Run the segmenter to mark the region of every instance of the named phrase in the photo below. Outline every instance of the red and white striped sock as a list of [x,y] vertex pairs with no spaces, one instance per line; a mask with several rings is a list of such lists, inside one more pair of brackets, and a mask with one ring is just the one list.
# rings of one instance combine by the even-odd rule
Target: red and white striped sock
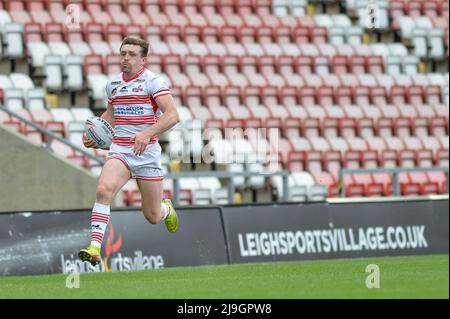
[[110,206],[97,203],[95,203],[93,209],[91,217],[91,245],[101,248],[102,243],[104,234],[106,230],[110,217]]

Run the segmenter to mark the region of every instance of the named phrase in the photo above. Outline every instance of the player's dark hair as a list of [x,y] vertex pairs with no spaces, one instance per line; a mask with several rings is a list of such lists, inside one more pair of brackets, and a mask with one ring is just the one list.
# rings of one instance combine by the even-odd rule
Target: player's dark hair
[[132,45],[137,45],[141,47],[141,55],[142,57],[146,57],[148,54],[149,47],[149,43],[146,41],[142,39],[133,37],[126,37],[122,42],[120,49],[121,50],[123,45],[127,45],[125,44]]

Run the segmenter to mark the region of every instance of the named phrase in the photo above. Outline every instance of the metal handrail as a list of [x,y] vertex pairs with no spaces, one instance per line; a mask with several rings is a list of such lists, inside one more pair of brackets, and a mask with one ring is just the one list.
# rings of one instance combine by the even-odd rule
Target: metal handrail
[[339,171],[339,183],[341,186],[340,197],[345,197],[346,192],[345,180],[344,178],[346,174],[356,174],[385,173],[389,173],[393,174],[393,196],[401,196],[399,176],[400,173],[415,172],[433,172],[438,171],[446,173],[446,191],[449,191],[449,167],[415,167],[411,168],[377,168],[355,169],[350,169],[344,168]]
[[45,148],[50,151],[55,152],[51,148],[51,144],[53,140],[57,140],[75,150],[75,151],[80,153],[99,164],[99,165],[103,165],[105,161],[102,159],[93,155],[87,151],[71,143],[67,140],[57,135],[51,131],[36,124],[32,122],[10,110],[6,108],[2,107],[1,110],[6,112],[11,116],[32,127],[48,137],[48,139],[45,143]]
[[180,189],[179,180],[183,178],[213,177],[220,178],[224,178],[228,179],[228,203],[233,204],[234,202],[233,198],[235,191],[235,186],[233,178],[238,177],[265,177],[282,176],[283,184],[283,200],[288,201],[289,197],[289,193],[288,180],[289,172],[284,170],[283,171],[273,172],[232,172],[220,171],[198,172],[180,172],[175,174],[171,173],[165,175],[164,178],[173,179],[174,183],[173,192],[174,197],[173,199],[176,206],[179,202],[179,191]]

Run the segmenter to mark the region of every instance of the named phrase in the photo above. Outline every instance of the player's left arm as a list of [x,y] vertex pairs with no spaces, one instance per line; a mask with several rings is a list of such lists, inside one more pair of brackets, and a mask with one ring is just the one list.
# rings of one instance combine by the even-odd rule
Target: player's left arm
[[155,124],[143,131],[136,134],[131,140],[134,141],[134,153],[138,155],[142,154],[146,147],[149,143],[152,138],[161,134],[171,128],[179,122],[179,115],[176,109],[174,101],[171,95],[169,94],[156,98],[156,103],[163,114]]

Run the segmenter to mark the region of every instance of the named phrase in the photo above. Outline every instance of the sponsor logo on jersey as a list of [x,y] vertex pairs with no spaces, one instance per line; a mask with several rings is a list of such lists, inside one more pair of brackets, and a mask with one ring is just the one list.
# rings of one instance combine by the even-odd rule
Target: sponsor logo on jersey
[[141,85],[138,86],[140,87],[134,88],[133,87],[132,92],[143,92],[143,89]]
[[115,81],[111,82],[111,85],[118,85],[122,83],[121,81]]
[[145,79],[137,79],[133,82],[145,82]]
[[128,92],[128,90],[126,86],[125,86],[121,88],[120,91],[122,94],[124,92]]

